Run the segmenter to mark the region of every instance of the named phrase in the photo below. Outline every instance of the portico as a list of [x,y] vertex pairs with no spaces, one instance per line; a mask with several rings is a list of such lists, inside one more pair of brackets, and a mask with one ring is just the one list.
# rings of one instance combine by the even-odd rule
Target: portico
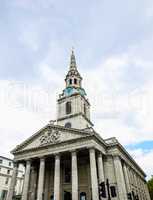
[[[38,158],[36,157],[29,159],[25,161],[26,168],[22,200],[27,200],[27,199],[31,200],[35,199],[34,196],[38,200],[53,199],[60,200],[69,198],[64,198],[65,194],[70,194],[70,199],[76,200],[80,199],[80,194],[86,195],[86,198],[91,199],[91,195],[94,200],[99,200],[98,185],[98,179],[101,179],[101,177],[104,177],[103,171],[99,170],[99,176],[96,165],[98,164],[98,169],[103,169],[103,162],[102,157],[98,157],[100,153],[102,156],[102,152],[100,152],[93,147],[88,149],[79,149],[68,152],[69,151],[63,152],[59,152],[55,154],[50,154],[43,157]],[[32,194],[28,192],[32,190],[32,188],[35,188],[32,193]],[[35,176],[32,175],[35,174]]]

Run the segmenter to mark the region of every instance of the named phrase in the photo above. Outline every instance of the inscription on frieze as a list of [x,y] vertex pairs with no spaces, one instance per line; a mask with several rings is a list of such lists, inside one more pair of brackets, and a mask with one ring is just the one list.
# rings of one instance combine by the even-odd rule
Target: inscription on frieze
[[41,136],[40,141],[40,145],[51,144],[52,144],[56,143],[60,141],[60,135],[61,135],[59,131],[57,130],[52,129],[48,129],[44,134],[45,135]]

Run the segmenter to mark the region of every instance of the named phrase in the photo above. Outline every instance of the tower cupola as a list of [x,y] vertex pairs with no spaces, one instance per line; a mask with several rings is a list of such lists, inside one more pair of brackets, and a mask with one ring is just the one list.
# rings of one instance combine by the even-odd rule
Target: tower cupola
[[74,53],[74,51],[73,49],[71,55],[70,60],[70,64],[68,73],[67,73],[65,81],[66,81],[66,87],[74,87],[76,88],[81,87],[82,78],[80,74],[77,69],[76,61]]
[[75,93],[80,93],[80,94],[85,96],[86,95],[85,91],[82,87],[82,78],[79,72],[78,71],[75,57],[74,50],[72,50],[70,58],[70,61],[69,70],[67,74],[65,79],[66,85],[66,87],[64,91],[63,90],[63,95],[68,96]]

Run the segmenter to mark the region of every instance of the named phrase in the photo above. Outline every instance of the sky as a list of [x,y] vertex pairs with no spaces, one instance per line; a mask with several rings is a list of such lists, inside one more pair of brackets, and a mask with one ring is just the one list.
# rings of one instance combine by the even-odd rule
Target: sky
[[130,0],[126,1],[120,0],[98,0],[94,1],[88,0],[81,1],[37,0],[1,0],[0,13],[0,122],[0,155],[11,157],[10,151],[15,147],[48,123],[51,119],[56,119],[56,101],[59,95],[65,87],[64,79],[68,69],[71,50],[74,46],[78,69],[83,78],[83,86],[85,89],[89,100],[91,104],[91,119],[94,124],[94,128],[103,138],[116,137],[119,141],[128,151],[145,171],[149,178],[153,173],[153,73],[153,0]]

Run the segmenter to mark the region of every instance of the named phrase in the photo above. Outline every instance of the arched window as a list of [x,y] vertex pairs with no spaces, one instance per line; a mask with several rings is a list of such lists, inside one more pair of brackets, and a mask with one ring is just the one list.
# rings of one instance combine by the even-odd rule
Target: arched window
[[70,79],[69,82],[70,86],[72,83],[72,79]]
[[77,79],[75,77],[74,82],[74,84],[77,84]]
[[70,114],[71,112],[71,102],[67,102],[66,105],[66,114]]
[[65,124],[65,128],[71,128],[71,124],[72,123],[68,122]]

